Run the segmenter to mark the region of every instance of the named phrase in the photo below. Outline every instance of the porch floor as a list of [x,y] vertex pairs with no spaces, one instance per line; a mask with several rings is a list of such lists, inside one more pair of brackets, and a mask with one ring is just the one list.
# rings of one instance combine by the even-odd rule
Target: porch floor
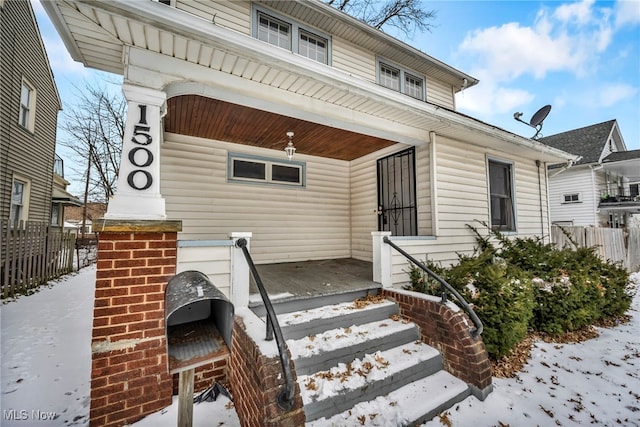
[[[270,295],[282,294],[287,293],[297,297],[325,295],[380,287],[379,283],[373,282],[373,267],[371,262],[348,258],[343,259],[336,259],[257,265],[256,267],[266,289]],[[252,279],[250,294],[257,294],[258,290]]]

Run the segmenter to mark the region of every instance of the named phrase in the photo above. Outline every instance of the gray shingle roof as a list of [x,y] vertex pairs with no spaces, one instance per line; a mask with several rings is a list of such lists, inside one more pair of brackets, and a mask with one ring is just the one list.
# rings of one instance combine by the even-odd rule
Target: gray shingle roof
[[607,157],[603,159],[603,163],[622,161],[627,160],[640,159],[640,148],[635,150],[614,152],[610,153]]
[[608,121],[538,139],[539,141],[554,148],[560,149],[569,153],[583,156],[575,165],[584,164],[597,163],[615,124],[616,119]]

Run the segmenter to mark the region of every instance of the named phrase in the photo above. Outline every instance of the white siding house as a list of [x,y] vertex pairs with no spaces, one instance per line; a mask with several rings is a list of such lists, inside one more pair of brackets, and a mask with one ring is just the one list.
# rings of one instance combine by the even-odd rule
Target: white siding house
[[559,225],[576,226],[624,227],[635,223],[634,216],[640,215],[640,198],[638,189],[640,181],[640,150],[627,151],[616,120],[601,123],[542,138],[541,142],[580,156],[578,161],[570,169],[560,165],[549,165],[549,195],[552,223]]
[[[49,1],[44,4],[74,58],[87,66],[123,75],[131,122],[127,123],[118,193],[108,206],[107,218],[169,219],[182,221],[181,241],[222,241],[232,232],[252,232],[251,250],[258,264],[339,258],[374,260],[372,232],[390,231],[393,239],[418,256],[447,264],[456,261],[457,254],[472,251],[476,241],[468,225],[479,227],[482,222],[513,236],[549,235],[547,165],[574,161],[575,156],[455,112],[455,93],[479,83],[476,79],[319,1],[145,1],[130,2]],[[290,160],[283,151],[288,141],[287,132],[295,133],[291,139],[296,151]],[[399,283],[407,263],[398,258],[393,267]],[[212,266],[212,274],[226,275],[228,269]]]

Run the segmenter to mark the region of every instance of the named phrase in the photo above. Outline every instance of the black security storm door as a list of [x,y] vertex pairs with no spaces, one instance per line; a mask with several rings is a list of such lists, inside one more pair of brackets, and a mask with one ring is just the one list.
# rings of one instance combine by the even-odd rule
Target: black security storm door
[[378,231],[391,231],[394,236],[412,236],[417,235],[417,220],[415,170],[415,149],[413,147],[377,160],[378,202]]

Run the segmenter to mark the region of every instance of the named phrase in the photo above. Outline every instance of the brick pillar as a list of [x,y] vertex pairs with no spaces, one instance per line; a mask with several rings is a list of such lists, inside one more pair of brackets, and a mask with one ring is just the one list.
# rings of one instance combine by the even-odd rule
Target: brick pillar
[[143,220],[133,221],[106,219],[96,223],[99,237],[92,343],[92,356],[90,418],[90,426],[120,426],[131,423],[172,403],[172,378],[168,372],[167,363],[164,315],[164,292],[167,282],[176,273],[177,232],[181,230],[181,221],[159,221]]

